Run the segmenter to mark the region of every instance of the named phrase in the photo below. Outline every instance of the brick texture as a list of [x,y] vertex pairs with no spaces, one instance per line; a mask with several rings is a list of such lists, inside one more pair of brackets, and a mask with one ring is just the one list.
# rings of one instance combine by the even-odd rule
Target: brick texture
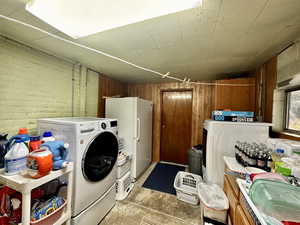
[[88,72],[89,70],[83,66],[75,66],[71,63],[46,54],[6,39],[0,37],[0,132],[8,133],[11,135],[15,134],[20,127],[27,127],[33,135],[36,133],[36,122],[37,118],[56,117],[83,116],[97,116],[98,88],[98,74],[93,72]]

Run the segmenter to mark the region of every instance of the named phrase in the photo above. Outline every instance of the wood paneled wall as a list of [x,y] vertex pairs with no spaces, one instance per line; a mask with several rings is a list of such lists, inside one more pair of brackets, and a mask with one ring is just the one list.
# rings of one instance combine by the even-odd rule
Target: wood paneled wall
[[255,70],[256,84],[256,115],[258,115],[262,117],[263,121],[268,122],[272,122],[273,104],[273,94],[275,87],[276,89],[277,77],[277,56],[275,56]]
[[192,116],[192,125],[191,146],[198,144],[202,142],[203,120],[210,118],[212,107],[212,95],[214,90],[213,86],[205,85],[199,85],[176,83],[161,83],[157,84],[128,84],[128,96],[133,97],[138,97],[152,101],[154,103],[153,124],[153,161],[160,161],[160,148],[161,126],[161,92],[165,90],[178,90],[189,89],[193,91],[193,100],[192,105],[193,109]]
[[[229,109],[235,111],[255,111],[255,97],[256,99],[255,90],[255,78],[250,77],[248,78],[227,79],[221,80],[217,80],[215,84],[220,84],[219,86],[215,86],[214,101],[214,109]],[[221,84],[236,84],[237,86],[221,86]],[[248,86],[238,86],[239,85],[250,85]]]
[[99,92],[98,97],[99,95],[98,112],[98,117],[105,117],[105,98],[102,97],[122,96],[121,97],[127,96],[127,84],[121,82],[107,77],[103,75],[100,75],[99,78]]

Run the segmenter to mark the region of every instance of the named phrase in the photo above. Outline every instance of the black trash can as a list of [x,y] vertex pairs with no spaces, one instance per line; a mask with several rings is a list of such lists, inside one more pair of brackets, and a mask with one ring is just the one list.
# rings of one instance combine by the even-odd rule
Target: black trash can
[[203,153],[204,145],[199,144],[199,145],[194,146],[190,149],[188,151],[188,160],[189,172],[202,176],[203,176],[202,171]]

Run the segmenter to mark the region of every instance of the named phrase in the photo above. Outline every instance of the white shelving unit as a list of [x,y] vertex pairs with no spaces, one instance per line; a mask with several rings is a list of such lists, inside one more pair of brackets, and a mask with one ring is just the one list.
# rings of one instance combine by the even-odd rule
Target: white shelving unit
[[0,174],[0,183],[9,187],[21,193],[22,193],[22,225],[30,225],[31,205],[31,191],[36,188],[50,181],[58,178],[64,175],[66,175],[68,181],[67,194],[67,204],[62,215],[58,221],[53,225],[60,225],[64,223],[68,225],[70,224],[71,214],[72,189],[73,185],[73,163],[69,163],[67,167],[60,170],[55,171],[51,171],[47,176],[42,177],[38,179],[34,179],[26,176],[19,175],[7,176],[3,174]]

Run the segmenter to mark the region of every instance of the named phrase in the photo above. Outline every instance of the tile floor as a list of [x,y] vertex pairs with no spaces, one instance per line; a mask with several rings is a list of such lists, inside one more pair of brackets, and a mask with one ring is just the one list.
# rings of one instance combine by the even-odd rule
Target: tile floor
[[153,163],[150,167],[136,183],[134,188],[126,199],[122,201],[118,201],[116,205],[102,221],[99,225],[200,225],[200,208],[178,200],[175,195],[168,194],[144,188],[142,186],[144,182],[151,172],[155,165]]

